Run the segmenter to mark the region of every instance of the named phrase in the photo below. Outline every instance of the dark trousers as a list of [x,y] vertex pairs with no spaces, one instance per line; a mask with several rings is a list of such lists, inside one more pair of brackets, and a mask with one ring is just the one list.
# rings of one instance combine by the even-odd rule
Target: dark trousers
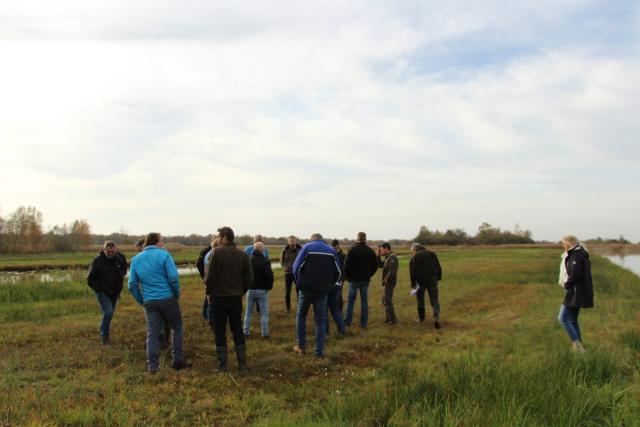
[[214,319],[215,347],[223,347],[227,345],[226,331],[227,319],[228,319],[234,342],[236,346],[245,344],[244,334],[242,328],[242,296],[229,296],[225,297],[213,297],[211,304]]
[[[386,322],[396,322],[397,320],[394,309],[393,302],[393,298],[394,286],[384,285],[384,293],[382,297],[382,301],[385,313]],[[423,306],[424,308],[424,301]],[[424,292],[423,295],[424,298]]]
[[420,320],[425,320],[425,290],[429,294],[430,304],[432,307],[434,316],[438,316],[440,312],[440,307],[438,297],[438,282],[435,277],[427,279],[425,284],[420,284],[420,288],[417,292],[416,296],[417,300],[417,305],[418,313]]
[[163,322],[168,323],[173,331],[172,350],[173,363],[177,363],[183,360],[182,348],[183,336],[183,327],[181,314],[178,299],[174,297],[165,299],[145,302],[143,305],[147,322],[147,353],[149,370],[153,371],[157,371],[159,367],[160,339],[159,340],[160,332],[163,327]]
[[291,296],[292,288],[295,283],[295,281],[294,274],[292,273],[287,272],[286,274],[285,272],[285,305],[287,310],[290,311],[291,307]]

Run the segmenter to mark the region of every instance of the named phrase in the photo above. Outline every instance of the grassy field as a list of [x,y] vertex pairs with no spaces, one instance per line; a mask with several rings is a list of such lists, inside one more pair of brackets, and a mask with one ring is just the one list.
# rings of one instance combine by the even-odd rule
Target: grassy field
[[[276,285],[271,294],[271,340],[248,340],[248,374],[235,373],[235,360],[230,360],[230,373],[216,374],[212,334],[200,315],[204,288],[197,277],[183,278],[181,303],[185,327],[185,354],[194,367],[178,373],[169,369],[170,356],[165,352],[159,376],[146,374],[144,314],[125,290],[112,323],[112,346],[100,347],[98,332],[100,317],[97,300],[83,283],[5,285],[0,288],[0,425],[308,425],[561,426],[640,425],[640,278],[600,257],[593,258],[596,308],[580,312],[586,355],[572,354],[569,340],[555,318],[564,292],[556,283],[560,251],[547,249],[459,249],[440,253],[445,278],[440,285],[443,328],[437,332],[429,323],[417,325],[415,303],[409,295],[407,259],[403,257],[395,299],[400,325],[384,326],[379,275],[375,276],[370,289],[370,324],[366,332],[354,326],[347,337],[337,338],[333,324],[324,361],[290,352],[295,342],[295,315],[284,313],[282,272],[276,272]],[[258,319],[254,317],[253,333],[258,335]]]

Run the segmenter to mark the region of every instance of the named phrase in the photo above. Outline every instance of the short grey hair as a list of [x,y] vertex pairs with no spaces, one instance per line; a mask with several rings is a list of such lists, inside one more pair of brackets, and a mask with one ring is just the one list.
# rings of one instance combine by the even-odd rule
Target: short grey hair
[[411,246],[411,251],[417,251],[419,249],[423,249],[424,247],[423,245],[417,242],[414,242]]
[[323,236],[319,233],[315,233],[310,236],[310,240],[323,240]]
[[258,241],[259,242],[254,243],[254,251],[264,252],[264,245],[262,242]]

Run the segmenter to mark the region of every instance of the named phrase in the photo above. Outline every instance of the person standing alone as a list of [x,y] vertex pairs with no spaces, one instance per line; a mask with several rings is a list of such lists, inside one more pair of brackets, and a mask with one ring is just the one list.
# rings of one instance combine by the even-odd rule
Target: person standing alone
[[101,311],[103,316],[100,328],[101,341],[103,345],[110,345],[110,325],[114,312],[116,304],[123,288],[123,279],[127,271],[127,264],[125,256],[118,252],[116,245],[113,241],[106,241],[98,256],[92,261],[87,278],[87,283],[94,291],[100,305]]
[[349,283],[349,290],[347,307],[345,321],[345,326],[350,326],[352,322],[354,307],[358,291],[360,294],[360,328],[366,329],[368,322],[368,289],[371,277],[374,275],[378,268],[378,262],[376,254],[366,243],[366,234],[360,231],[357,236],[357,241],[349,250],[346,256],[344,268],[346,279]]
[[434,252],[428,250],[422,245],[418,243],[413,243],[411,249],[413,254],[409,262],[409,266],[411,286],[415,291],[417,302],[418,317],[417,322],[424,322],[425,318],[425,291],[428,293],[433,312],[433,324],[436,329],[440,329],[440,308],[438,290],[438,283],[442,278],[442,272],[438,257]]
[[576,237],[569,235],[562,238],[562,244],[565,251],[560,268],[560,283],[566,291],[564,299],[559,312],[558,319],[571,339],[574,352],[584,353],[581,331],[578,322],[579,308],[592,308],[594,304],[590,257],[588,251],[581,245]]

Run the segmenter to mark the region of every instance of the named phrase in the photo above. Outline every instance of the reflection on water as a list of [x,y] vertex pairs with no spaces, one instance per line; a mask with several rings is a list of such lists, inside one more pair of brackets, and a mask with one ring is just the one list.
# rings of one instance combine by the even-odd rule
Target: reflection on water
[[640,255],[632,254],[634,255],[605,255],[606,258],[617,264],[630,270],[639,275],[640,275]]
[[[44,271],[20,272],[0,272],[0,284],[9,283],[44,283],[67,282],[85,282],[88,270],[42,270]],[[196,267],[192,265],[178,266],[179,276],[197,275],[198,271]],[[281,268],[279,262],[272,262],[272,268],[277,269]]]

